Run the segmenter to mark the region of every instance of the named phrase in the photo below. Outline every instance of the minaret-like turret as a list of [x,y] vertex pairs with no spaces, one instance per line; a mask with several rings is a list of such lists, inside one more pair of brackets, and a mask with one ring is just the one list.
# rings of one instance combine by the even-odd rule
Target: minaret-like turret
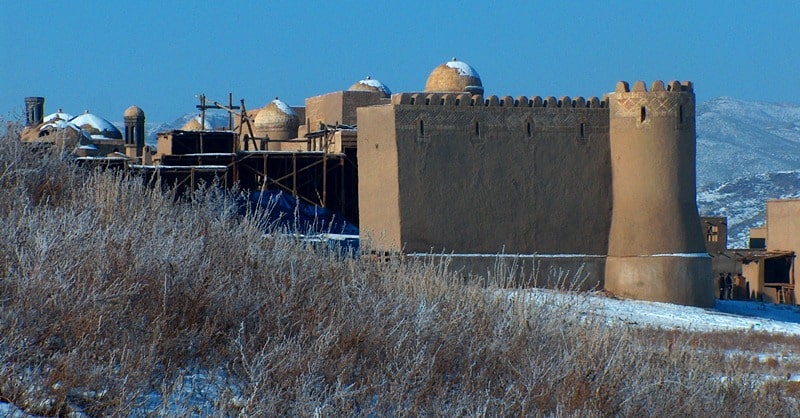
[[124,115],[125,132],[124,136],[126,155],[130,158],[134,159],[142,156],[142,151],[145,145],[145,131],[144,127],[145,121],[145,115],[142,109],[137,106],[132,106],[125,110]]
[[45,97],[25,97],[26,113],[26,126],[30,127],[39,125],[43,122],[44,114],[44,105]]
[[605,288],[612,293],[623,297],[706,307],[714,306],[711,260],[704,245],[696,203],[696,166],[695,101],[692,83],[672,81],[666,87],[662,81],[655,81],[648,92],[644,83],[638,80],[631,90],[626,82],[619,82],[614,93],[609,95],[610,119],[610,146],[612,171],[613,205],[605,279]]

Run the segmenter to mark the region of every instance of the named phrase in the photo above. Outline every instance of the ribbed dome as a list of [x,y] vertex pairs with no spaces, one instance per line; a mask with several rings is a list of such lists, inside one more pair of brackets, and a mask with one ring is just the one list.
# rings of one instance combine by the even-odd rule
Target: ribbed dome
[[69,121],[83,130],[89,133],[93,139],[122,139],[123,137],[120,131],[112,124],[108,121],[96,115],[89,113],[87,110],[86,113],[80,115],[73,118]]
[[483,94],[483,88],[481,79],[476,70],[468,64],[454,59],[438,66],[432,71],[427,80],[425,88],[425,92],[466,92],[476,94]]
[[276,98],[259,111],[255,118],[254,123],[256,129],[263,130],[297,130],[300,122],[299,117],[295,111],[285,103]]
[[144,113],[142,109],[137,106],[133,105],[126,109],[124,113],[124,117],[129,118],[144,118]]
[[391,92],[388,87],[379,81],[371,78],[370,76],[367,76],[366,79],[359,81],[351,86],[348,90],[351,91],[373,91],[381,93],[383,98],[387,98],[391,96]]

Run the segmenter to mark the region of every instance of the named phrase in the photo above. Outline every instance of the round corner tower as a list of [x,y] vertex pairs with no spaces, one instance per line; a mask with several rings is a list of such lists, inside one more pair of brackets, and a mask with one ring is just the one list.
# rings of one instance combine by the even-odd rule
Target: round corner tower
[[638,80],[631,90],[626,82],[619,82],[614,93],[609,95],[610,119],[610,144],[613,194],[613,205],[605,279],[605,288],[612,293],[624,297],[654,301],[707,307],[714,306],[711,261],[704,244],[696,202],[696,169],[695,100],[692,83],[672,81],[666,87],[662,81],[655,81],[648,92],[644,83]]

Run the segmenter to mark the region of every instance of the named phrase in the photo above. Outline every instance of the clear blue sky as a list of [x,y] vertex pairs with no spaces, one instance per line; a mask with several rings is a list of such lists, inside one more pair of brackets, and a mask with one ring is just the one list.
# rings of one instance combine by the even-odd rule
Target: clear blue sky
[[235,100],[245,98],[248,108],[262,107],[276,95],[291,105],[303,105],[306,97],[346,88],[368,74],[384,83],[394,92],[422,90],[430,70],[453,56],[472,65],[481,75],[487,95],[598,96],[613,89],[617,80],[693,80],[699,101],[725,95],[748,100],[800,102],[800,4],[796,1],[614,1],[522,1],[518,2],[458,1],[326,2],[277,1],[97,1],[65,2],[4,0],[0,17],[0,117],[22,110],[24,96],[46,96],[46,113],[61,108],[76,115],[86,109],[113,121],[121,120],[124,109],[133,103],[144,109],[150,122],[170,121],[194,109],[199,92],[223,102],[231,91]]

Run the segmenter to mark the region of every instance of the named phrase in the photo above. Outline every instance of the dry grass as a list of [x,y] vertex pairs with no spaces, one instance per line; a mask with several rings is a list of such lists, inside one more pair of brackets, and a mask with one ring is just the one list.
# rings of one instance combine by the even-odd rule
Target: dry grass
[[[0,398],[32,413],[56,416],[79,410],[90,416],[139,415],[348,416],[464,416],[798,416],[798,386],[792,382],[767,382],[750,373],[751,363],[732,361],[696,335],[614,327],[581,316],[583,296],[535,300],[510,298],[491,283],[470,286],[440,268],[419,263],[343,258],[278,235],[264,236],[260,213],[239,218],[228,196],[213,187],[177,199],[174,192],[151,189],[122,174],[80,170],[51,151],[34,152],[15,142],[13,125],[0,141],[0,344]],[[182,394],[192,382],[188,374],[205,373],[213,393],[198,412],[197,402]]]

